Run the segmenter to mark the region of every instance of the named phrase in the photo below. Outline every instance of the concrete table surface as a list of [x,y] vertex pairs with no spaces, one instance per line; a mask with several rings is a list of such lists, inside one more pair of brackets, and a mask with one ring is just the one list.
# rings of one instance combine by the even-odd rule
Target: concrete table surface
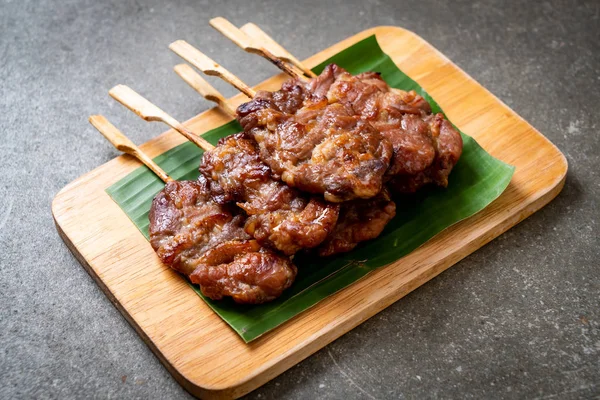
[[[354,0],[350,1],[218,1],[6,1],[0,2],[0,173],[0,398],[108,398],[181,399],[190,397],[168,373],[63,244],[54,227],[50,209],[51,200],[64,185],[119,154],[86,121],[91,113],[103,113],[139,144],[163,131],[162,125],[145,123],[108,98],[107,89],[118,83],[129,84],[183,120],[210,107],[171,71],[180,60],[166,48],[170,42],[181,37],[199,46],[249,83],[257,83],[278,71],[270,63],[242,52],[207,25],[211,17],[223,15],[237,24],[254,21],[302,59],[362,30],[377,25],[399,25],[422,36],[549,138],[566,154],[570,167],[565,188],[552,203],[454,267],[256,391],[248,398],[338,398],[597,398],[600,394],[600,110],[600,3],[596,1],[549,1],[539,2]],[[234,90],[216,81],[222,92],[231,96]]]

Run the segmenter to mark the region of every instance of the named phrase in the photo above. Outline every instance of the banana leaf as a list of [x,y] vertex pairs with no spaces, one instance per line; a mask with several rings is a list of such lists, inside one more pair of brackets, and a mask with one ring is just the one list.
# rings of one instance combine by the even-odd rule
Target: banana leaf
[[[509,184],[515,168],[494,158],[478,145],[474,139],[462,133],[464,142],[463,154],[450,176],[448,189],[430,188],[411,196],[399,199],[397,214],[378,239],[360,245],[350,253],[321,259],[298,256],[294,259],[299,271],[296,281],[280,298],[270,303],[255,306],[239,305],[230,300],[214,301],[202,296],[198,287],[190,284],[212,309],[247,342],[251,341],[309,308],[320,301],[360,279],[372,271],[403,257],[448,227],[479,212],[499,196]],[[405,90],[415,90],[426,98],[431,104],[434,112],[442,112],[438,104],[414,81],[402,72],[380,48],[375,37],[371,36],[335,55],[313,70],[319,74],[328,63],[336,63],[354,74],[366,71],[378,71],[390,86]],[[148,214],[153,197],[163,188],[163,183],[148,169],[142,166],[106,190],[113,199],[148,239]],[[188,141],[155,158],[157,163],[176,179],[194,179],[199,175],[197,170],[202,151]],[[214,144],[219,138],[241,131],[239,124],[233,121],[205,134],[205,138]]]

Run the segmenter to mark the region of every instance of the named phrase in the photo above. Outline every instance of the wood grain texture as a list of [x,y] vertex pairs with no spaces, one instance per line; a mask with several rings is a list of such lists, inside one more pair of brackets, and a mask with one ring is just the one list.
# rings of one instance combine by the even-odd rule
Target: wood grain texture
[[[483,211],[449,228],[401,260],[380,269],[249,344],[245,344],[193,291],[178,274],[161,264],[148,242],[104,190],[138,167],[139,163],[130,156],[120,156],[67,185],[54,199],[52,209],[59,232],[71,250],[176,379],[191,393],[202,398],[225,398],[238,397],[265,383],[429,280],[545,205],[562,190],[567,170],[566,159],[556,147],[530,125],[417,35],[397,27],[377,27],[355,35],[306,60],[307,66],[313,66],[345,48],[373,34],[383,49],[405,73],[418,82],[443,108],[451,121],[494,156],[517,167],[511,183],[501,196]],[[184,123],[192,132],[203,133],[232,119],[217,109],[212,109]],[[183,142],[184,138],[171,130],[139,147],[154,157]],[[256,87],[275,90],[286,77],[282,73]],[[235,106],[247,99],[242,95],[231,98]]]

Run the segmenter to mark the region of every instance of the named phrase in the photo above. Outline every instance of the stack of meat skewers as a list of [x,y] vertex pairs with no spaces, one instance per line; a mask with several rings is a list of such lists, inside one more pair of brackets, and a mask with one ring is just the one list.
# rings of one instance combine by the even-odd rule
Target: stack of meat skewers
[[432,114],[430,106],[420,95],[391,88],[374,71],[353,76],[337,65],[329,65],[318,77],[251,23],[239,29],[219,17],[210,23],[245,50],[262,55],[293,77],[276,92],[255,91],[186,42],[177,41],[170,46],[173,51],[206,74],[222,77],[252,99],[236,109],[188,65],[179,65],[174,69],[187,82],[209,100],[217,102],[225,112],[237,118],[244,131],[222,139],[214,147],[129,88],[121,85],[111,89],[110,95],[146,120],[165,122],[205,151],[200,164],[198,181],[172,181],[145,155],[102,117],[93,115],[90,120],[117,148],[135,156],[165,180],[166,186],[154,199],[150,213],[150,241],[161,260],[199,285],[203,293],[214,300],[229,297],[240,303],[257,304],[273,300],[292,284],[298,270],[291,259],[298,252],[314,252],[320,256],[327,256],[351,250],[360,242],[376,238],[395,215],[396,205],[390,197],[395,193],[412,193],[428,183],[446,187],[449,174],[461,155],[463,139],[442,114]]

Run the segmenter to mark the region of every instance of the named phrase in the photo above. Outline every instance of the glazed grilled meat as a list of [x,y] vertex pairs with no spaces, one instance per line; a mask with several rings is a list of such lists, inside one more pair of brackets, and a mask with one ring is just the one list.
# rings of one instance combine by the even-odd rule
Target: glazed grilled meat
[[297,270],[289,258],[282,257],[262,247],[254,240],[242,240],[222,243],[207,251],[198,261],[194,271],[190,276],[192,282],[200,285],[203,294],[212,299],[218,300],[230,295],[237,303],[256,304],[271,301],[280,296],[284,290],[293,284]]
[[258,144],[260,157],[272,170],[276,178],[280,178],[289,185],[306,192],[323,194],[327,201],[338,202],[361,198],[370,198],[381,192],[383,177],[393,154],[391,143],[366,121],[355,114],[350,106],[343,103],[329,104],[326,97],[314,95],[306,91],[298,81],[290,81],[282,86],[281,90],[274,93],[259,91],[253,100],[240,106],[237,111],[239,120],[245,130]]
[[270,168],[260,159],[256,142],[243,133],[221,139],[215,149],[204,154],[200,169],[201,175],[206,178],[214,198],[221,203],[234,202],[248,214],[244,229],[262,245],[274,248],[289,256],[300,250],[313,248],[321,244],[333,230],[339,215],[339,205],[328,203],[319,197],[306,195],[280,181],[273,178]]
[[149,231],[151,244],[162,261],[177,271],[190,277],[193,283],[198,283],[204,295],[214,299],[230,296],[237,302],[256,304],[271,300],[278,296],[293,283],[296,273],[296,268],[289,259],[263,248],[243,230],[244,217],[227,206],[216,203],[211,198],[206,182],[198,181],[170,181],[153,201],[149,216],[150,222]]
[[[418,166],[411,170],[401,170],[391,178],[387,185],[395,192],[402,193],[413,193],[426,184],[432,183],[441,187],[447,187],[449,175],[459,159],[462,152],[463,143],[459,132],[455,130],[451,123],[440,114],[432,114],[423,118],[422,122],[414,120],[414,116],[404,115],[401,123],[405,133],[422,129],[418,135],[412,136],[412,140],[418,143],[418,139],[425,141],[429,138],[433,144],[434,152],[432,161],[426,168],[419,170],[421,166],[415,161],[422,157],[414,157],[415,162],[412,166]],[[424,153],[426,146],[421,147],[421,151],[416,149],[415,145],[409,146],[404,145],[401,149],[411,151],[420,155]],[[427,124],[425,128],[421,127],[423,121]]]
[[220,205],[210,200],[203,185],[195,181],[173,181],[167,183],[164,189],[154,198],[149,215],[150,224],[149,226],[150,242],[163,262],[178,271],[186,275],[192,274],[194,268],[191,263],[207,250],[223,241],[244,239],[251,239],[243,230],[243,217],[234,215],[232,209]]
[[431,108],[429,104],[424,98],[413,91],[408,92],[390,87],[377,72],[367,72],[355,75],[350,74],[344,69],[334,64],[327,65],[321,74],[307,83],[306,90],[319,96],[326,96],[330,102],[350,102],[357,113],[371,121],[378,123],[387,123],[390,114],[394,115],[396,111],[410,114],[423,115],[431,113]]
[[239,303],[257,304],[273,300],[293,283],[298,271],[289,258],[279,254],[292,255],[301,250],[310,249],[322,257],[353,250],[358,243],[377,238],[396,213],[396,204],[391,200],[389,191],[411,193],[430,183],[445,187],[448,183],[448,176],[460,157],[463,143],[460,135],[442,114],[433,114],[429,102],[413,91],[407,92],[389,87],[377,73],[369,72],[354,76],[332,63],[318,77],[307,82],[296,79],[288,81],[276,92],[259,91],[253,100],[240,106],[236,114],[245,132],[221,139],[215,149],[204,154],[198,181],[169,182],[153,201],[150,216],[150,241],[161,260],[199,285],[204,295],[216,300],[228,297]]
[[448,176],[461,155],[462,149],[462,137],[441,114],[432,115],[430,106],[424,98],[413,91],[407,92],[389,87],[377,73],[369,72],[354,76],[338,66],[331,64],[317,77],[307,84],[306,91],[327,97],[330,103],[342,103],[351,104],[353,111],[368,121],[393,144],[394,156],[386,175],[392,189],[399,192],[414,192],[425,184],[432,183],[446,188],[448,182]]
[[379,195],[373,198],[365,200],[361,199],[348,202],[342,204],[339,219],[334,231],[317,250],[319,256],[329,256],[340,253],[347,252],[355,248],[361,242],[373,239],[379,236],[387,224],[396,215],[396,204],[390,199],[388,191],[385,188]]
[[[363,154],[345,138],[351,136],[357,142],[364,143],[375,136],[372,132],[373,127],[381,133],[383,149],[380,154],[386,153],[385,138],[392,145],[393,155],[384,177],[388,187],[395,192],[410,193],[429,183],[445,187],[448,183],[448,176],[462,153],[462,137],[441,114],[432,115],[430,105],[424,98],[413,91],[407,92],[389,87],[377,73],[370,72],[353,76],[343,69],[333,64],[326,67],[318,77],[307,83],[297,80],[287,81],[278,92],[258,92],[254,100],[238,107],[238,118],[243,127],[259,144],[260,156],[283,181],[306,191],[324,194],[326,199],[333,201],[354,200],[343,203],[336,228],[317,249],[319,255],[326,256],[351,250],[360,242],[376,238],[395,214],[395,205],[386,190],[376,197],[371,197],[379,190],[365,183],[375,181],[372,176],[360,182],[349,178],[348,169],[340,168],[336,161],[344,158],[355,161],[349,154]],[[360,149],[366,153],[375,147],[373,142]],[[376,174],[381,171],[372,163]]]

